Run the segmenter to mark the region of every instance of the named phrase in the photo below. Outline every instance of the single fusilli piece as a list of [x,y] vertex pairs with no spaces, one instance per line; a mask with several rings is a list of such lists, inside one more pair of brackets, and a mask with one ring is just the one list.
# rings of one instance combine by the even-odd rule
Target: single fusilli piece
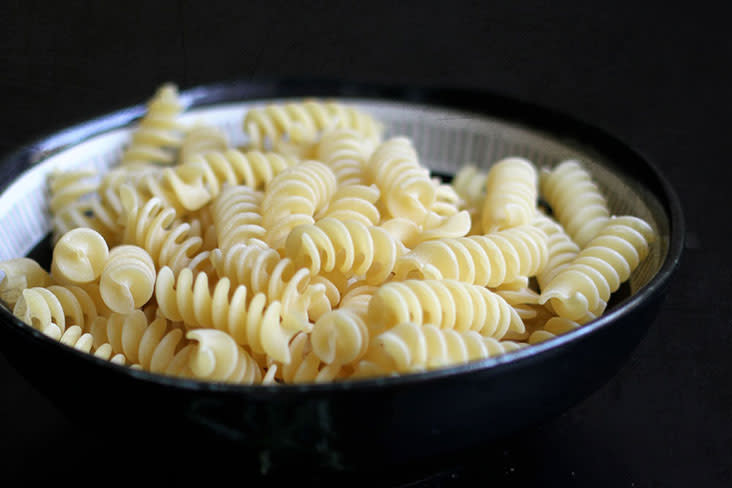
[[316,159],[331,167],[336,177],[338,184],[344,186],[365,184],[364,169],[366,162],[373,152],[374,148],[373,144],[351,129],[336,129],[324,133],[317,147]]
[[291,360],[288,364],[281,365],[279,374],[281,381],[287,384],[299,383],[326,382],[344,378],[347,374],[348,370],[338,363],[328,364],[324,364],[314,352],[311,344],[310,335],[303,333],[298,333],[292,340],[289,347]]
[[366,176],[368,183],[375,184],[379,187],[385,208],[391,217],[401,217],[409,219],[421,225],[435,202],[436,198],[436,189],[430,177],[428,170],[420,165],[417,154],[410,139],[403,137],[395,137],[378,146],[366,164]]
[[312,275],[316,275],[322,270],[327,272],[338,270],[348,277],[355,275],[364,277],[371,284],[382,284],[391,273],[400,251],[397,241],[385,230],[377,226],[368,226],[357,220],[342,221],[331,218],[325,218],[312,225],[303,225],[295,227],[290,233],[285,244],[285,254],[293,260],[297,267],[309,268]]
[[204,272],[194,276],[190,270],[184,269],[176,278],[170,268],[164,267],[159,271],[155,292],[160,314],[169,320],[182,322],[187,328],[209,328],[228,332],[239,345],[247,345],[256,353],[265,353],[275,359],[284,363],[289,362],[288,342],[297,330],[292,330],[286,327],[289,322],[282,320],[283,309],[280,302],[275,301],[268,305],[266,296],[261,293],[254,296],[248,303],[246,286],[238,286],[232,289],[230,281],[224,277],[218,281],[212,291],[209,286],[208,277]]
[[195,342],[189,357],[189,367],[194,378],[216,381],[246,384],[259,384],[262,379],[262,371],[260,367],[247,351],[237,344],[232,337],[225,332],[213,329],[197,329],[186,332],[186,338]]
[[499,341],[493,338],[484,336],[472,330],[463,331],[445,330],[430,324],[401,323],[374,338],[370,348],[355,374],[359,377],[375,375],[403,374],[462,364],[475,360],[484,359],[520,349],[524,344],[508,341]]
[[314,216],[328,205],[336,190],[336,182],[335,177],[331,169],[322,163],[315,161],[305,161],[282,172],[271,181],[267,188],[262,206],[262,223],[266,230],[265,241],[275,249],[283,249],[288,235],[293,228],[299,225],[314,223]]
[[550,206],[554,214],[567,233],[581,248],[587,245],[604,227],[610,215],[606,200],[589,172],[577,161],[569,160],[563,162],[551,171],[542,172],[540,184],[541,195]]
[[107,307],[115,312],[125,314],[142,307],[153,295],[156,277],[156,267],[151,257],[143,248],[133,245],[120,245],[111,249],[99,280],[99,289],[102,298]]
[[266,231],[262,226],[261,203],[263,199],[262,193],[244,185],[230,185],[226,184],[221,192],[212,203],[213,218],[218,240],[218,247],[224,251],[229,249],[236,244],[247,244],[252,239],[260,239],[264,237]]
[[486,182],[485,198],[482,205],[481,215],[483,232],[487,233],[522,225],[530,224],[536,210],[538,193],[538,179],[536,170],[531,162],[521,158],[514,157],[501,160],[489,169]]
[[76,284],[89,283],[93,282],[99,278],[109,257],[109,249],[104,237],[93,229],[85,228],[76,228],[63,235],[53,248],[51,270],[52,276],[59,282]]
[[68,286],[52,285],[47,287],[34,287],[23,290],[13,309],[13,314],[27,324],[49,336],[56,338],[61,337],[66,328],[76,324],[84,330],[97,318],[97,309],[93,301],[83,289],[74,285]]
[[361,185],[340,186],[335,192],[327,206],[322,212],[315,216],[316,220],[324,218],[334,218],[342,221],[349,220],[358,220],[367,225],[377,225],[380,220],[380,214],[376,204],[379,199],[380,195],[379,189],[374,185],[369,186]]
[[474,236],[434,240],[421,243],[408,253],[398,258],[394,270],[396,279],[453,279],[468,283],[492,287],[517,280],[521,276],[533,276],[546,264],[548,254],[545,233],[540,229],[527,225],[507,229],[483,236]]
[[0,271],[2,274],[2,279],[0,279],[0,297],[9,307],[13,307],[21,296],[23,291],[29,288],[40,287],[44,288],[54,284],[54,280],[35,260],[23,257],[24,258],[16,258],[0,262]]
[[648,254],[650,244],[656,235],[650,225],[641,219],[631,216],[623,216],[611,218],[595,238],[591,240],[575,259],[555,276],[542,292],[541,297],[542,304],[549,301],[555,312],[561,317],[582,323],[595,318],[603,312],[611,294],[619,288],[620,284],[628,279],[631,273]]
[[177,119],[184,109],[178,97],[177,87],[171,84],[165,84],[158,89],[147,105],[147,111],[132,134],[132,140],[122,156],[121,165],[147,164],[151,163],[160,164],[173,164],[176,159],[176,151],[182,143],[182,126]]
[[561,225],[541,212],[536,212],[533,225],[543,231],[547,237],[547,247],[548,255],[547,262],[536,276],[539,287],[539,289],[544,289],[554,276],[563,269],[576,257],[580,250],[578,245],[574,242],[564,230]]
[[181,145],[178,159],[180,163],[184,164],[191,159],[194,155],[216,151],[224,151],[228,149],[229,143],[227,136],[220,128],[202,123],[198,123],[185,132]]
[[452,280],[408,280],[401,282],[391,282],[381,286],[369,301],[368,325],[372,335],[380,333],[400,323],[411,322],[418,324],[433,324],[444,329],[453,329],[457,331],[474,330],[482,335],[500,339],[509,331],[523,333],[524,326],[516,311],[502,298],[484,287]]

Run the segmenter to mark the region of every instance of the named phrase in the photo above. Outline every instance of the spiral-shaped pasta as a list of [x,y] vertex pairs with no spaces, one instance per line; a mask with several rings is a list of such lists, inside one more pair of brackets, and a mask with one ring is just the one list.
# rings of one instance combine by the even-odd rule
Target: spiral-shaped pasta
[[378,289],[369,302],[368,325],[372,336],[403,322],[413,322],[417,324],[433,324],[444,329],[453,329],[457,331],[473,330],[487,336],[500,339],[509,331],[522,333],[525,329],[521,319],[513,308],[502,298],[484,287],[452,280],[407,280],[402,282],[390,282],[383,285]]
[[159,271],[155,292],[160,314],[170,320],[183,322],[188,328],[211,328],[228,332],[240,345],[247,345],[256,353],[265,353],[275,359],[284,363],[289,362],[288,342],[297,330],[288,327],[301,325],[301,321],[282,320],[283,309],[280,302],[274,301],[267,306],[267,297],[262,293],[255,294],[247,306],[247,287],[239,285],[232,290],[230,281],[226,278],[220,279],[211,292],[208,281],[208,277],[204,272],[195,275],[188,269],[181,270],[176,280],[171,269],[164,267]]
[[305,161],[291,168],[286,169],[272,180],[268,186],[262,204],[262,223],[266,230],[265,241],[272,247],[279,250],[283,248],[288,234],[295,227],[302,224],[313,224],[315,214],[327,206],[336,190],[336,181],[333,172],[325,164],[315,161]]
[[195,343],[189,357],[189,366],[192,373],[195,378],[217,381],[247,384],[256,384],[262,381],[262,370],[255,360],[250,356],[248,352],[238,345],[231,336],[221,330],[209,329],[195,329],[187,332],[186,337]]
[[462,200],[466,208],[480,208],[485,198],[485,190],[488,173],[480,170],[474,164],[465,164],[457,172],[452,182],[452,186],[457,194]]
[[364,276],[370,284],[383,283],[390,274],[398,257],[400,248],[396,240],[385,230],[377,226],[368,226],[357,220],[342,221],[332,218],[325,218],[312,225],[302,225],[294,228],[287,238],[285,246],[285,255],[292,258],[296,266],[308,268],[313,275],[317,275],[321,270],[328,272],[338,270],[346,276]]
[[543,197],[551,207],[554,214],[569,236],[583,249],[604,227],[610,215],[606,200],[591,175],[580,162],[573,160],[566,160],[549,172],[543,172],[540,184],[540,190]]
[[202,174],[206,187],[214,198],[220,193],[223,184],[228,183],[232,185],[245,185],[256,190],[262,190],[281,172],[297,163],[296,159],[271,152],[251,151],[244,152],[234,149],[228,149],[224,151],[213,151],[191,156],[183,166],[198,168]]
[[591,240],[575,259],[555,276],[542,292],[541,303],[549,301],[555,312],[561,317],[582,323],[597,316],[604,311],[611,294],[619,288],[620,284],[628,279],[631,273],[648,254],[650,244],[654,238],[654,232],[650,225],[641,219],[631,216],[611,217],[595,238]]
[[297,144],[315,143],[323,130],[340,128],[353,129],[363,137],[377,144],[380,139],[382,130],[381,125],[370,116],[352,107],[333,102],[323,102],[313,99],[302,102],[296,102],[281,104],[272,104],[262,107],[248,110],[244,117],[243,128],[249,139],[249,146],[261,149],[268,143],[276,147],[283,137],[287,136],[288,140]]
[[188,266],[201,248],[203,243],[202,238],[190,234],[190,223],[175,223],[176,214],[174,209],[164,206],[162,201],[157,198],[150,198],[143,205],[139,205],[136,195],[123,185],[121,192],[125,209],[125,224],[122,236],[122,242],[139,246],[148,252],[157,268],[164,266],[169,266],[176,272]]
[[543,231],[547,237],[547,249],[548,253],[547,262],[537,274],[536,277],[540,289],[544,289],[554,276],[564,268],[576,257],[580,250],[578,245],[569,237],[560,224],[555,221],[541,212],[536,212],[533,225]]
[[32,327],[52,337],[59,338],[69,325],[79,325],[83,329],[97,318],[97,310],[93,301],[83,289],[74,285],[66,286],[52,285],[47,287],[36,287],[24,289],[13,309],[14,315]]
[[493,338],[484,336],[472,330],[463,331],[445,330],[430,324],[401,323],[374,338],[373,343],[364,359],[364,364],[359,366],[356,376],[368,376],[378,371],[380,375],[392,373],[409,373],[467,363],[469,361],[488,358],[517,350],[526,345],[510,341],[499,341]]
[[486,233],[530,223],[536,210],[538,193],[538,178],[536,170],[532,163],[522,158],[512,157],[499,161],[489,169],[486,182],[485,198],[482,207],[481,215],[483,232]]
[[67,206],[75,204],[84,197],[91,195],[99,189],[99,184],[97,172],[92,169],[86,169],[63,171],[57,169],[51,172],[48,177],[49,203],[49,210],[52,215],[56,215]]
[[395,137],[378,146],[365,166],[367,182],[378,186],[387,211],[393,217],[402,217],[407,218],[421,225],[436,200],[436,189],[429,175],[429,171],[420,165],[417,154],[410,140],[404,137]]
[[243,185],[231,185],[225,184],[221,192],[212,203],[213,217],[217,235],[218,247],[224,251],[236,244],[247,244],[252,239],[259,239],[264,237],[266,231],[262,225],[262,217],[260,208],[263,197],[262,193]]
[[365,184],[364,172],[364,166],[374,150],[374,146],[355,131],[351,129],[335,129],[324,133],[317,147],[316,159],[329,166],[334,172],[338,185],[345,186]]
[[187,345],[184,336],[184,331],[178,328],[171,327],[164,317],[156,317],[151,322],[142,310],[136,310],[129,314],[123,314],[113,313],[110,317],[97,320],[93,329],[94,342],[100,347],[103,343],[107,343],[111,346],[113,353],[124,354],[128,362],[134,365],[139,365],[142,369],[153,372],[179,376],[191,376],[187,369],[189,356],[192,349],[192,345]]
[[58,281],[76,284],[89,283],[98,279],[102,272],[109,255],[109,249],[104,237],[93,229],[85,228],[76,228],[63,235],[53,248],[51,270],[52,274]]
[[148,104],[146,113],[133,133],[131,142],[122,155],[121,161],[122,165],[137,164],[171,164],[175,162],[175,152],[182,142],[182,127],[177,118],[184,108],[178,97],[177,87],[171,84],[165,84],[158,89]]
[[281,366],[280,371],[281,380],[285,383],[295,383],[326,382],[345,377],[347,370],[338,363],[328,364],[323,364],[313,350],[311,343],[310,336],[301,332],[296,335],[292,340],[290,344],[290,353],[291,361],[287,364]]
[[12,308],[21,296],[23,291],[28,288],[41,287],[47,287],[54,284],[54,280],[35,260],[23,257],[24,258],[16,258],[0,262],[0,272],[3,276],[0,280],[0,298]]
[[[92,333],[86,332],[78,325],[72,325],[62,333],[58,328],[50,329],[51,337],[63,344],[83,352],[91,354],[105,360],[121,365],[127,364],[127,360],[124,355],[120,353],[116,354],[112,351],[111,345],[107,343],[102,344],[99,348],[94,346],[95,340]],[[101,320],[101,317],[96,318]]]
[[394,268],[395,277],[400,280],[420,278],[433,279],[453,279],[468,283],[492,287],[517,280],[522,276],[533,276],[546,264],[548,254],[546,242],[546,236],[542,230],[529,225],[524,225],[507,229],[483,236],[471,236],[452,239],[448,238],[423,242],[419,244],[411,251],[398,258]]
[[358,220],[367,225],[377,225],[380,220],[380,214],[376,204],[380,196],[378,188],[374,185],[369,186],[359,185],[351,185],[347,186],[342,186],[337,189],[327,207],[319,214],[315,216],[316,220],[324,218],[334,218],[342,221],[349,220]]
[[179,155],[179,162],[184,164],[191,159],[194,155],[216,151],[225,151],[229,146],[229,142],[225,133],[220,128],[200,123],[198,123],[186,131],[181,144]]
[[378,287],[362,285],[349,291],[342,299],[338,309],[327,312],[316,321],[311,332],[311,342],[313,350],[320,360],[327,364],[348,364],[359,360],[367,351],[369,344],[369,332],[366,322],[368,314],[368,306],[371,298],[376,291]]
[[99,288],[102,299],[108,308],[115,312],[126,314],[146,304],[153,294],[156,276],[156,267],[150,255],[141,247],[133,245],[121,245],[113,248],[110,252],[100,277]]
[[560,317],[553,317],[547,320],[542,329],[534,331],[530,336],[528,340],[528,344],[536,344],[553,338],[559,335],[563,334],[580,327],[581,325],[576,322]]

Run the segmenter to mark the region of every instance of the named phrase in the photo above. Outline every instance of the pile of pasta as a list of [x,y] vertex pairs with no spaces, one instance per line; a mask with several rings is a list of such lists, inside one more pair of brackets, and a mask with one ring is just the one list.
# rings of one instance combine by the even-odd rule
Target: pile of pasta
[[[606,200],[586,168],[578,161],[564,161],[553,169],[539,168],[522,157],[505,157],[485,171],[466,163],[450,183],[436,179],[422,163],[410,139],[400,136],[384,139],[382,124],[364,111],[333,101],[310,99],[262,106],[245,111],[242,127],[248,144],[234,148],[223,131],[203,121],[181,123],[183,107],[174,84],[157,89],[116,166],[101,174],[86,169],[51,172],[48,183],[54,247],[49,271],[27,257],[1,262],[0,296],[20,320],[62,343],[110,361],[151,372],[212,381],[258,384],[334,381],[420,372],[512,352],[582,326],[603,313],[611,296],[646,256],[655,231],[638,217],[610,215]],[[538,205],[540,199],[548,204],[550,212]]]

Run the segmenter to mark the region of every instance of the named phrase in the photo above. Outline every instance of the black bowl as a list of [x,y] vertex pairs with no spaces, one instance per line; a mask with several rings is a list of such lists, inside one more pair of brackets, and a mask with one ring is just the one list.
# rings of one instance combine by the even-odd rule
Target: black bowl
[[[308,96],[387,100],[460,110],[535,132],[594,155],[645,199],[653,200],[663,232],[656,269],[641,286],[616,301],[602,317],[577,330],[538,345],[499,357],[447,369],[400,377],[322,384],[274,386],[241,386],[193,381],[161,376],[112,364],[62,345],[17,320],[6,307],[0,307],[0,347],[10,363],[43,394],[79,425],[138,445],[181,450],[181,454],[223,447],[265,470],[300,465],[340,471],[421,461],[474,447],[541,422],[571,407],[602,385],[620,368],[654,319],[681,256],[685,226],[678,197],[660,172],[637,152],[605,132],[566,115],[501,95],[461,90],[370,85],[303,80],[297,81],[236,82],[190,89],[180,94],[191,108],[228,102]],[[145,109],[140,105],[80,124],[27,145],[0,163],[2,181],[12,181],[47,158],[94,137],[133,123]],[[36,258],[48,260],[48,240],[37,246]]]

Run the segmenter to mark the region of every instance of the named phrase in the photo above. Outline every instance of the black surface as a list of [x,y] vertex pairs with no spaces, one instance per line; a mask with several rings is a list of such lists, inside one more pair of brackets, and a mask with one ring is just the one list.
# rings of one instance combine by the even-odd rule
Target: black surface
[[[683,199],[688,225],[686,254],[665,306],[631,359],[612,381],[574,409],[542,426],[472,453],[468,459],[445,460],[446,470],[436,464],[415,467],[370,483],[376,486],[413,483],[426,486],[487,484],[525,486],[726,486],[732,483],[732,409],[730,291],[732,280],[728,247],[730,230],[727,224],[730,139],[729,64],[732,52],[723,11],[698,4],[676,9],[617,5],[527,5],[509,7],[475,3],[394,3],[378,6],[371,2],[356,7],[268,2],[267,6],[223,7],[213,2],[195,4],[160,2],[153,5],[13,2],[0,5],[5,27],[0,33],[1,94],[0,150],[7,151],[44,132],[145,99],[160,81],[176,80],[182,87],[236,77],[313,75],[338,78],[489,88],[562,109],[603,127],[635,146],[662,168]],[[3,400],[0,404],[0,476],[26,475],[29,480],[87,479],[136,478],[135,471],[150,464],[161,479],[170,470],[170,479],[185,480],[205,447],[182,445],[175,462],[137,457],[105,436],[102,424],[93,435],[79,431],[3,362],[0,367]],[[305,483],[311,480],[305,471],[298,474]]]

